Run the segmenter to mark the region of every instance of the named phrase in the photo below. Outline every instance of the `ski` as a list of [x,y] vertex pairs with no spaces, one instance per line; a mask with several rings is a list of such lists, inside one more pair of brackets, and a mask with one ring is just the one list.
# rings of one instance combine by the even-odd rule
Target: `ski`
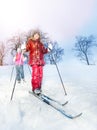
[[59,108],[52,103],[50,102],[52,101],[48,100],[41,95],[42,94],[38,95],[34,94],[33,92],[29,91],[29,93],[33,95],[37,98],[50,106],[61,113],[61,114],[70,119],[74,119],[81,116],[82,114],[83,113],[76,114],[78,115],[73,115],[69,114],[64,110],[61,108]]
[[[52,101],[62,106],[64,106],[69,102],[67,101],[63,103],[60,103],[60,102],[54,99],[53,99],[50,97],[42,93],[41,92],[41,96],[42,96],[48,100]],[[30,93],[34,93],[32,92],[30,91]]]
[[58,101],[54,99],[53,99],[50,97],[42,93],[40,94],[45,98],[58,104],[62,106],[66,105],[68,102],[67,100],[65,103],[61,103]]

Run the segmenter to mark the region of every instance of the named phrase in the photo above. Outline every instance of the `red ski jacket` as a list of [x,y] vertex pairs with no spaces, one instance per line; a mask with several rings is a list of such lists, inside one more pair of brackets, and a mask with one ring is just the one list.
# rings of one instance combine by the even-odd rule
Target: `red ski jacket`
[[37,65],[44,65],[45,64],[44,59],[44,54],[48,53],[48,49],[45,48],[43,44],[43,43],[40,42],[40,40],[35,40],[37,41],[30,39],[29,39],[26,45],[26,51],[29,51],[29,65],[31,65],[31,66],[36,64]]

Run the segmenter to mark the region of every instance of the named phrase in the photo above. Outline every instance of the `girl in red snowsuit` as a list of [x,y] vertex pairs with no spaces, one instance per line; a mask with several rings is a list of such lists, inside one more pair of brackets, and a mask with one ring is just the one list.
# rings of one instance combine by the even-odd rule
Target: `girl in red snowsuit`
[[48,48],[47,50],[44,46],[42,42],[41,44],[40,37],[40,35],[37,31],[27,42],[26,47],[26,51],[29,51],[29,64],[32,68],[32,77],[31,81],[32,87],[32,91],[34,91],[34,93],[36,89],[41,90],[41,87],[43,75],[43,67],[45,63],[44,60],[44,54],[48,53]]

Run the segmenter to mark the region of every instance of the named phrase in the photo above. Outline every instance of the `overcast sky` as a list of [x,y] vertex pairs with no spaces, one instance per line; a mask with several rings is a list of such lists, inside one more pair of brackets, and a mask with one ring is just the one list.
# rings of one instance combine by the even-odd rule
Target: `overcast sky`
[[[97,5],[96,7],[97,0],[0,0],[0,41],[9,37],[17,32],[20,32],[27,31],[30,29],[36,28],[38,27],[44,31],[45,32],[47,32],[52,39],[60,41],[65,41],[70,39],[76,35],[78,35],[84,32],[84,33],[88,31],[93,32],[93,29],[95,30],[97,30],[95,28],[97,25],[94,25],[96,22],[95,15],[97,19],[96,9]],[[92,24],[93,26],[93,28],[92,29]]]

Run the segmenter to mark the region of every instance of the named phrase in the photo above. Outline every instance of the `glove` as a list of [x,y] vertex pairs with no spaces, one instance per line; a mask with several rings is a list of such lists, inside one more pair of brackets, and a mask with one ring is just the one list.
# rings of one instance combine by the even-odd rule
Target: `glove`
[[26,44],[25,43],[21,45],[21,50],[25,50],[26,48]]
[[23,60],[24,62],[27,61],[27,57],[24,57]]
[[53,47],[52,48],[52,44],[49,44],[48,47],[48,51],[51,51]]

